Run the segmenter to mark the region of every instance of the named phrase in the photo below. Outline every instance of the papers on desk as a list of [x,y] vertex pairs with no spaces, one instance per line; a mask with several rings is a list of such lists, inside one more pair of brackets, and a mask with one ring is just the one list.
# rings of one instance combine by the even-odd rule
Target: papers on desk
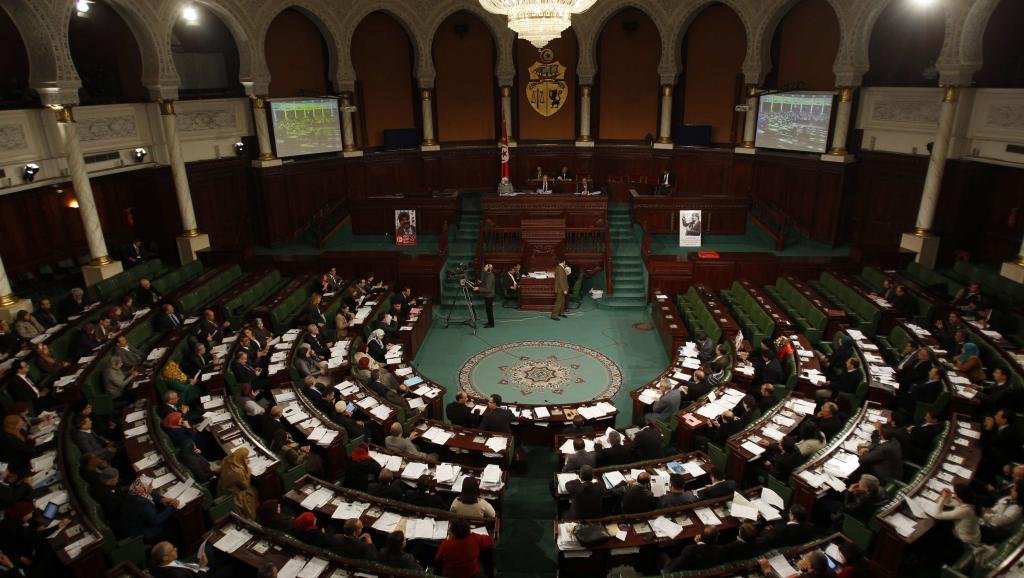
[[135,471],[140,472],[144,470],[160,463],[162,458],[155,452],[148,452],[143,458],[132,464]]
[[159,359],[166,353],[167,349],[166,347],[158,347],[151,350],[146,359],[150,361],[154,361]]
[[730,506],[730,516],[734,517],[756,521],[759,515],[759,511],[757,507],[753,505],[750,501],[737,492],[735,492]]
[[761,491],[760,500],[768,505],[778,509],[784,509],[785,505],[784,500],[773,490],[767,487],[762,487]]
[[500,484],[501,482],[502,473],[500,468],[501,467],[495,464],[490,464],[485,467],[481,475],[481,481],[485,484]]
[[252,535],[246,530],[238,528],[230,528],[225,531],[224,535],[213,544],[214,547],[226,553],[231,553],[252,539]]
[[855,454],[843,451],[837,453],[826,462],[823,467],[824,472],[841,479],[845,479],[859,467],[859,457]]
[[685,472],[695,478],[702,476],[705,472],[701,463],[697,461],[689,461],[691,462],[686,462],[682,465]]
[[550,416],[550,412],[547,407],[543,406],[535,406],[534,411],[537,420],[548,419]]
[[427,472],[429,468],[427,464],[420,462],[410,462],[403,470],[400,477],[411,480],[417,480]]
[[417,376],[412,376],[407,378],[403,383],[408,387],[412,387],[420,384],[424,381],[421,376],[415,375]]
[[649,523],[657,537],[672,539],[682,532],[683,528],[684,527],[663,516],[660,516]]
[[436,426],[432,426],[419,437],[421,437],[437,445],[445,445],[455,434],[437,427]]
[[775,575],[781,578],[788,578],[788,577],[799,573],[789,562],[784,555],[778,554],[768,560],[769,565]]
[[785,436],[785,434],[778,430],[772,427],[765,427],[761,429],[761,434],[775,441],[781,441]]
[[362,514],[369,506],[369,504],[361,502],[348,503],[348,502],[339,503],[332,515],[332,519],[340,519],[345,520],[359,518]]
[[485,443],[486,446],[494,452],[498,453],[502,452],[506,450],[508,445],[508,438],[504,437],[490,437]]
[[582,406],[577,409],[577,412],[585,418],[589,420],[599,419],[616,412],[615,406],[608,402],[603,401],[591,406]]
[[602,477],[606,487],[610,489],[626,482],[625,476],[619,470],[613,470],[603,474]]
[[44,510],[47,505],[51,502],[60,506],[68,502],[69,497],[67,492],[61,489],[58,489],[38,498],[34,502],[35,508],[39,510]]
[[461,467],[450,463],[441,463],[435,468],[434,479],[440,484],[447,484],[452,483],[461,472]]
[[419,519],[407,519],[406,522],[405,534],[408,539],[422,539],[433,540],[435,533],[435,520],[428,518],[423,518]]
[[573,550],[584,550],[575,537],[575,531],[577,527],[577,523],[570,522],[564,523],[558,525],[558,534],[556,542],[557,547],[560,551]]
[[371,396],[367,396],[357,401],[355,405],[364,410],[369,410],[375,407],[380,403],[375,398]]
[[398,524],[402,519],[401,515],[391,512],[384,512],[374,523],[371,527],[382,532],[389,533],[394,531]]
[[385,405],[378,405],[370,410],[370,414],[377,418],[381,420],[386,420],[390,416],[392,411],[390,407]]
[[815,411],[815,403],[811,401],[797,398],[791,398],[788,402],[788,407],[795,413],[806,416],[807,415],[813,415]]
[[681,364],[684,368],[691,369],[695,370],[700,368],[700,363],[699,359],[692,357],[687,357],[682,360]]
[[767,450],[763,447],[750,441],[745,441],[741,444],[741,448],[752,454],[755,458],[759,456]]
[[929,502],[921,496],[910,497],[905,495],[904,500],[908,506],[914,518],[923,519],[931,515],[931,512],[934,511],[935,504]]
[[127,438],[138,437],[136,436],[142,435],[148,432],[148,426],[145,424],[139,426],[125,430],[123,435]]
[[51,450],[31,460],[31,470],[33,473],[45,471],[52,467],[55,462],[56,454],[56,450]]
[[700,508],[693,510],[703,524],[707,526],[712,526],[721,525],[721,521],[711,509],[706,507],[704,508]]
[[642,390],[638,397],[638,401],[646,405],[651,405],[660,398],[659,391],[656,389],[649,388]]
[[413,372],[413,367],[405,367],[403,368],[394,369],[393,373],[397,376],[402,377],[409,375]]
[[418,409],[426,407],[426,403],[421,397],[416,397],[409,400],[408,402],[410,409]]
[[321,488],[307,495],[301,502],[300,505],[307,510],[315,510],[328,502],[333,496],[333,491],[329,488]]
[[916,522],[899,512],[897,512],[884,519],[887,521],[894,527],[901,536],[907,537],[914,533],[916,526]]

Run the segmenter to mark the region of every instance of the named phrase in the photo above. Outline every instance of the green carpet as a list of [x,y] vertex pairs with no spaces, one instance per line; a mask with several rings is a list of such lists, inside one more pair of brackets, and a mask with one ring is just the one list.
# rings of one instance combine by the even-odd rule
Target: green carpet
[[[622,383],[613,401],[620,411],[618,425],[628,424],[632,408],[629,391],[657,377],[665,368],[669,361],[656,331],[652,329],[647,310],[614,310],[598,309],[595,302],[587,297],[579,309],[567,313],[571,316],[554,322],[545,312],[522,312],[495,304],[496,328],[482,328],[482,318],[475,337],[470,327],[454,323],[465,318],[464,309],[455,308],[452,318],[453,324],[447,329],[443,328],[446,309],[436,312],[432,327],[414,362],[417,369],[430,379],[446,387],[448,391],[446,402],[451,401],[458,390],[459,371],[470,358],[494,346],[528,340],[545,340],[566,342],[594,350],[610,359],[622,373]],[[578,386],[585,391],[595,391],[589,384],[573,384],[567,387],[566,395],[578,396],[571,390]],[[484,393],[506,393],[506,389],[489,391],[486,384],[476,383],[477,389]],[[477,316],[484,316],[483,305],[481,301],[477,305]],[[547,399],[556,404],[561,397],[548,395]],[[542,396],[536,403],[544,403]],[[523,401],[534,401],[523,396]],[[645,329],[636,329],[638,323]]]

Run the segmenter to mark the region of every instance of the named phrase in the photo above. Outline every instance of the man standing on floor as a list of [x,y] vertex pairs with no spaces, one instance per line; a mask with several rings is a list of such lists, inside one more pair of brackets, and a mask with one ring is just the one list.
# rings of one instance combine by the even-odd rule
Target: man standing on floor
[[568,317],[564,314],[565,306],[565,301],[568,290],[568,285],[565,259],[563,256],[559,261],[554,270],[555,280],[554,286],[555,296],[555,303],[551,315],[552,319],[557,320],[561,317]]
[[484,299],[487,318],[487,324],[483,327],[494,328],[493,305],[495,294],[495,277],[493,273],[493,265],[488,263],[484,265],[480,284],[473,289],[480,294]]

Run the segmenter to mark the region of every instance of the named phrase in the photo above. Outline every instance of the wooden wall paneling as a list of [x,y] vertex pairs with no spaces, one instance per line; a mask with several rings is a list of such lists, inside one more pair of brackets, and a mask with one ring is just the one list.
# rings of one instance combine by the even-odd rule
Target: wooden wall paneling
[[443,262],[438,255],[413,255],[399,254],[397,260],[398,264],[397,289],[408,284],[414,295],[425,295],[436,301],[440,296],[440,272]]
[[[188,167],[189,182],[198,224],[201,231],[209,234],[212,247],[218,249],[233,249],[248,246],[252,241],[252,216],[255,212],[249,193],[251,175],[247,159],[222,159],[190,163]],[[271,213],[279,212],[274,206],[266,208]],[[282,230],[288,230],[286,224]]]
[[702,284],[716,292],[729,287],[736,278],[737,264],[731,259],[701,259],[697,258],[694,264],[693,282],[696,284]]
[[447,154],[441,154],[439,160],[442,180],[437,189],[453,188],[471,190],[481,190],[494,191],[500,178],[500,152],[497,146],[492,149],[488,148],[474,151],[453,151]]
[[673,297],[677,294],[685,292],[689,286],[694,283],[694,266],[687,256],[653,255],[648,261],[649,283],[650,293],[661,292]]
[[869,251],[884,247],[897,248],[902,233],[912,230],[915,224],[928,158],[906,155],[894,155],[865,152],[860,155],[851,211],[851,240]]

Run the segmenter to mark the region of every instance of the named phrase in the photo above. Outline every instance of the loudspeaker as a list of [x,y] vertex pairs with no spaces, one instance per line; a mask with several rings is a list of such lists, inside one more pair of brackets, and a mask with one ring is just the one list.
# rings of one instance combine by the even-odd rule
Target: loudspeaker
[[383,137],[383,147],[385,150],[416,149],[419,145],[419,134],[417,129],[413,128],[405,128],[403,129],[387,129],[382,131]]
[[673,128],[672,135],[672,140],[676,146],[710,147],[711,143],[712,126],[708,125],[696,125],[678,124]]

